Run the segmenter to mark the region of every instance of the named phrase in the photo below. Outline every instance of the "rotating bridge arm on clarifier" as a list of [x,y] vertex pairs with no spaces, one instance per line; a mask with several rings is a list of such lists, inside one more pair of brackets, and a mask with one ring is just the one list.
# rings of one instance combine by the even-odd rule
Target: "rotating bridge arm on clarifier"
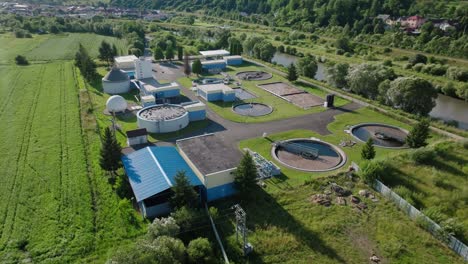
[[315,159],[319,157],[319,150],[315,148],[296,143],[290,142],[281,142],[281,141],[276,143],[276,145],[284,149],[289,152],[299,155],[300,155],[306,158],[310,158]]

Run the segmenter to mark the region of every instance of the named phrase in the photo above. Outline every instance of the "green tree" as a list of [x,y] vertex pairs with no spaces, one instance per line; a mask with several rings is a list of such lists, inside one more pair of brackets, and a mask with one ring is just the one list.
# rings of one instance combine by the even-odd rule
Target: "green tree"
[[335,42],[335,48],[340,49],[338,50],[343,50],[345,52],[352,52],[352,50],[350,42],[348,38],[344,37],[339,37]]
[[17,65],[28,65],[29,63],[26,58],[27,57],[25,57],[21,55],[17,55],[15,58],[15,61]]
[[191,68],[189,60],[189,56],[186,52],[184,58],[184,73],[187,77],[191,75]]
[[370,136],[366,143],[363,147],[361,153],[361,157],[366,160],[371,160],[375,157],[376,153],[374,148],[373,141],[371,137]]
[[244,196],[249,194],[253,190],[256,185],[256,180],[258,175],[255,163],[252,157],[249,152],[245,152],[245,153],[240,163],[237,168],[234,172],[234,182],[238,191]]
[[214,255],[211,244],[207,238],[197,238],[197,239],[190,241],[190,242],[187,249],[188,256],[191,263],[212,263],[214,259]]
[[153,240],[160,236],[165,236],[174,237],[180,232],[180,228],[176,221],[173,217],[164,217],[160,218],[155,218],[151,224],[149,224],[147,234],[149,240]]
[[260,59],[267,62],[271,62],[272,59],[276,51],[276,49],[269,41],[263,40],[262,41],[255,44],[253,48],[253,56],[258,59]]
[[170,60],[174,59],[174,48],[171,46],[169,46],[166,48],[165,55],[166,60],[172,61]]
[[184,54],[184,48],[182,46],[178,46],[177,48],[178,54],[178,60],[181,61],[183,60]]
[[419,54],[415,54],[415,55],[410,58],[409,58],[408,62],[413,65],[417,64],[418,63],[426,64],[428,59],[427,58],[425,55]]
[[289,67],[288,66],[288,70],[287,79],[292,82],[297,80],[298,78],[297,70],[296,69],[296,65],[295,67],[294,63],[291,63]]
[[115,55],[116,57],[115,49],[114,51],[115,46],[115,44],[113,48],[109,43],[105,42],[107,41],[102,41],[100,46],[99,49],[99,53],[98,57],[99,59],[107,62],[108,66],[111,64],[114,57]]
[[338,88],[343,88],[348,86],[347,81],[346,76],[347,78],[349,68],[349,64],[345,63],[338,63],[328,67],[326,71],[326,77],[327,81],[329,84]]
[[392,105],[407,112],[418,115],[425,116],[430,112],[435,105],[435,100],[438,96],[438,92],[430,82],[421,78],[407,77],[401,77],[391,82],[389,90],[387,92],[387,96]]
[[198,77],[202,72],[202,65],[200,60],[198,59],[197,59],[193,62],[192,67],[192,72],[196,74],[197,74]]
[[356,65],[351,68],[348,73],[347,80],[349,87],[353,92],[361,95],[368,98],[372,99],[376,99],[379,93],[378,88],[379,84],[383,81],[387,79],[392,79],[395,75],[392,69],[379,65],[368,64],[364,64]]
[[93,60],[89,55],[85,48],[80,44],[79,45],[79,49],[77,53],[75,55],[75,64],[80,70],[84,78],[89,81],[93,80],[97,74],[96,69],[96,65]]
[[113,175],[115,171],[121,167],[121,147],[114,134],[109,127],[105,127],[103,138],[100,154],[100,159],[99,161],[101,168],[109,172]]
[[153,52],[154,54],[154,59],[157,60],[163,60],[164,58],[164,53],[162,49],[158,46],[156,46]]
[[241,55],[242,53],[242,45],[241,41],[237,38],[236,37],[233,37],[229,38],[229,50],[231,55]]
[[160,236],[153,240],[149,242],[145,241],[141,241],[138,246],[141,250],[143,256],[150,256],[153,258],[150,263],[171,263],[180,264],[185,263],[186,256],[185,247],[181,240],[173,237],[165,236]]
[[309,54],[308,55],[298,60],[297,64],[297,68],[300,74],[306,77],[310,78],[314,78],[316,74],[318,67],[318,65],[315,57]]
[[406,143],[409,147],[414,148],[418,148],[423,147],[427,145],[427,139],[429,138],[429,134],[430,130],[429,129],[430,125],[428,120],[424,118],[419,121],[411,130],[409,134],[407,135],[406,139]]
[[180,208],[184,206],[188,206],[190,207],[194,206],[198,199],[197,194],[191,184],[189,179],[186,175],[185,171],[178,171],[174,179],[175,183],[171,189],[173,193],[172,198],[171,196],[170,202],[173,208]]

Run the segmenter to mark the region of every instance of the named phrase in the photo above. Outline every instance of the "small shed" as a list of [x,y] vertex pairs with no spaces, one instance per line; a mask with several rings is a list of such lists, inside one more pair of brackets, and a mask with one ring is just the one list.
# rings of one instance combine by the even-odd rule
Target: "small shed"
[[130,146],[135,146],[145,144],[149,143],[148,142],[147,136],[148,134],[146,128],[138,128],[140,129],[130,130],[126,132],[127,138],[127,145]]
[[211,50],[207,51],[202,51],[198,52],[205,58],[210,59],[216,59],[221,58],[224,56],[229,56],[230,54],[230,52],[226,50]]

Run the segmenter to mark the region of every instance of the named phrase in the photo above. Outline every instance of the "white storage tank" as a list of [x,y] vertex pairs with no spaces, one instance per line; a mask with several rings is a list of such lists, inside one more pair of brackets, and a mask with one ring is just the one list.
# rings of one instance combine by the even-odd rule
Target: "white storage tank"
[[104,92],[110,94],[117,94],[128,93],[130,90],[130,79],[128,75],[126,73],[119,69],[115,67],[113,67],[106,75],[102,80],[102,84]]
[[167,104],[162,105],[156,105],[147,107],[140,110],[137,114],[137,123],[139,128],[145,128],[150,133],[167,133],[177,131],[182,129],[186,127],[189,123],[189,114],[185,108],[181,106],[177,105]]
[[106,105],[106,109],[111,113],[125,112],[125,109],[126,111],[128,105],[126,101],[122,96],[118,95],[113,95],[107,100]]

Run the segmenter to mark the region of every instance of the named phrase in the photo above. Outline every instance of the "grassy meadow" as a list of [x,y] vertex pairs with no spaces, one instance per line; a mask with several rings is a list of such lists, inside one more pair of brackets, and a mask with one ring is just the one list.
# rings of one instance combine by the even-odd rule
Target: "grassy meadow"
[[[60,60],[19,67],[11,63],[0,66],[1,79],[0,84],[0,120],[0,150],[2,154],[0,165],[3,169],[0,192],[0,262],[5,263],[31,262],[36,263],[102,262],[107,258],[109,249],[117,246],[126,244],[144,232],[145,227],[128,200],[121,199],[112,188],[98,164],[100,143],[95,124],[85,111],[80,111],[80,106],[86,102],[82,99],[84,84],[73,62]],[[28,45],[24,43],[6,52],[2,49],[2,58],[11,58],[21,49],[26,50]],[[75,52],[74,48],[66,52],[64,46],[54,58],[64,59],[63,54]],[[1,43],[14,43],[17,41],[7,40],[2,36]],[[29,43],[34,47],[34,39],[28,39]],[[41,36],[43,43],[50,41]]]
[[98,53],[98,48],[103,40],[111,44],[115,44],[118,50],[121,54],[125,54],[127,49],[127,44],[125,40],[116,38],[87,33],[66,33],[54,35],[33,35],[33,38],[27,38],[19,39],[15,37],[10,33],[0,35],[0,45],[2,48],[0,51],[0,63],[6,64],[11,63],[16,55],[24,55],[30,62],[35,61],[39,61],[72,60],[74,57],[80,43],[87,49],[91,56],[97,57]]

